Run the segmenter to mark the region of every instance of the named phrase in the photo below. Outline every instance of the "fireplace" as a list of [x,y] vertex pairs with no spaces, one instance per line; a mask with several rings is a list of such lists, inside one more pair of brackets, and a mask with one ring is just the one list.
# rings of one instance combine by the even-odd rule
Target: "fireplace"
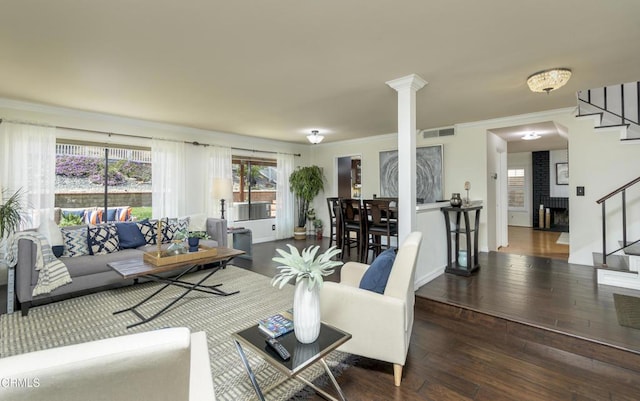
[[568,232],[569,230],[569,202],[568,198],[556,197],[541,197],[540,200],[539,221],[538,228],[546,230]]

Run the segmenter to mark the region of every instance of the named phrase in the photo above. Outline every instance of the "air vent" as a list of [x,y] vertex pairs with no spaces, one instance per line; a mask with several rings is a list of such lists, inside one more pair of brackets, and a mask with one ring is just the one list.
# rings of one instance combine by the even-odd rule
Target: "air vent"
[[421,130],[423,138],[430,138],[448,136],[452,136],[456,133],[454,128],[442,128],[444,129],[426,130]]

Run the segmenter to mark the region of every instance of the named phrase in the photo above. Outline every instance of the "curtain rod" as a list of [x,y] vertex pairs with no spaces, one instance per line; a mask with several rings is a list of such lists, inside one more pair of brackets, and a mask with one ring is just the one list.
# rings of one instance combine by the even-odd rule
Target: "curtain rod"
[[[37,126],[47,127],[77,131],[104,134],[111,136],[114,135],[118,136],[152,140],[156,139],[177,142],[182,142],[187,144],[191,144],[195,146],[220,146],[212,144],[202,143],[195,141],[183,141],[172,139],[158,138],[143,136],[110,132],[95,130],[52,125],[13,120],[9,120],[0,118],[0,123],[5,122]],[[232,150],[237,150],[261,153],[274,154],[280,153],[301,157],[301,153],[292,153],[269,151],[235,147],[231,147]]]

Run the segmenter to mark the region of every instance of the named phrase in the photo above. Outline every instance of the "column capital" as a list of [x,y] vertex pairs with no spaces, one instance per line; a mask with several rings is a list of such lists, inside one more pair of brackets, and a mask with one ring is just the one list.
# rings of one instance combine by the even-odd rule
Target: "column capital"
[[392,80],[386,82],[386,84],[397,91],[405,89],[412,89],[415,91],[419,90],[427,84],[428,82],[416,74],[411,74],[406,76]]

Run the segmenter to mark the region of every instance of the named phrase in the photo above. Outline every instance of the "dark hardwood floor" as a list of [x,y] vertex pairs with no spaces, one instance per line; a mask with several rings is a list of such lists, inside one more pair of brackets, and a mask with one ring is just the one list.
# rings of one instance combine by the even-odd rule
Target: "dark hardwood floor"
[[[492,252],[480,256],[481,270],[470,278],[444,274],[417,290],[415,321],[402,383],[400,388],[393,386],[392,364],[362,358],[341,374],[338,381],[349,400],[636,400],[640,400],[640,331],[618,325],[612,298],[613,292],[640,296],[640,292],[596,285],[593,268],[568,264],[561,260]],[[309,238],[305,241],[286,240],[253,245],[253,261],[237,259],[234,264],[268,276],[275,274],[275,265],[271,260],[277,248],[291,242],[301,249],[314,243],[328,248],[328,240],[318,241]],[[337,273],[327,279],[337,281]]]
[[[337,378],[349,401],[428,400],[440,401],[453,400],[573,400],[640,400],[640,331],[618,325],[612,297],[614,293],[640,296],[640,292],[597,285],[593,269],[586,266],[571,265],[560,259],[492,252],[480,254],[481,268],[477,274],[467,277],[444,274],[417,290],[415,320],[401,387],[393,386],[392,364],[364,358],[359,359]],[[272,277],[277,271],[272,260],[276,248],[285,248],[288,242],[301,249],[314,243],[328,249],[328,239],[318,240],[309,238],[303,241],[285,240],[253,245],[253,260],[235,258],[232,264]],[[326,279],[337,281],[339,276],[337,272]],[[324,385],[328,393],[333,391],[330,385]],[[314,395],[311,400],[321,400],[320,396]]]

